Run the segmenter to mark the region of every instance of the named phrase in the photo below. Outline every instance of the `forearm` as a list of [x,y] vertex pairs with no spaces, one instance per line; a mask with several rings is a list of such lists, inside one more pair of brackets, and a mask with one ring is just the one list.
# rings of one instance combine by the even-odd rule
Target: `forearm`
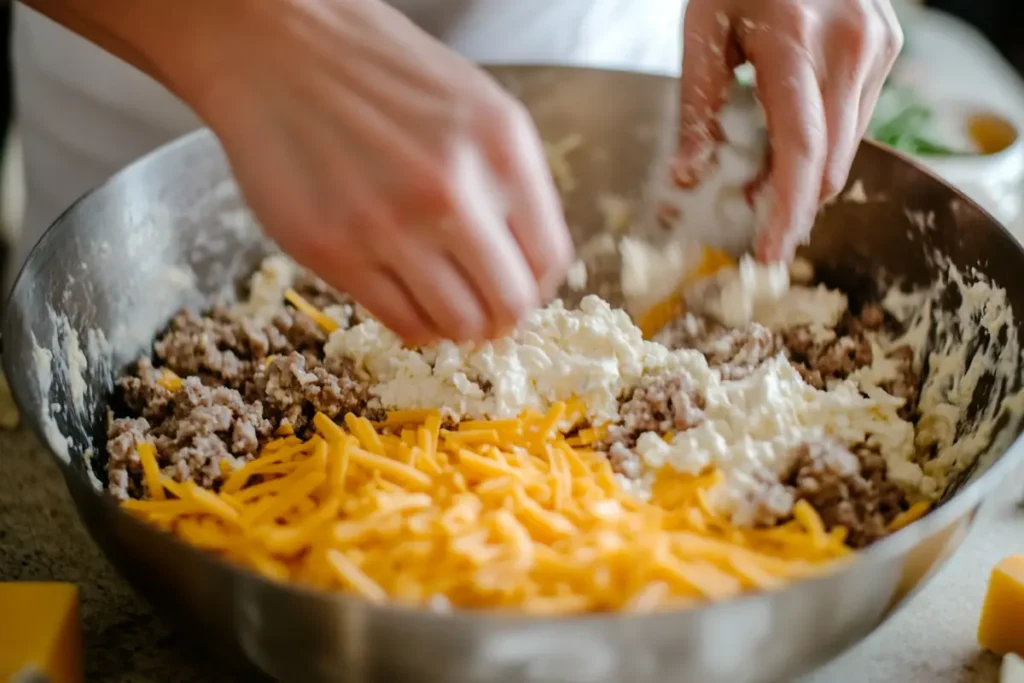
[[20,0],[25,4],[144,72],[181,96],[191,87],[189,74],[198,71],[199,46],[229,6],[234,7],[240,3],[235,0]]

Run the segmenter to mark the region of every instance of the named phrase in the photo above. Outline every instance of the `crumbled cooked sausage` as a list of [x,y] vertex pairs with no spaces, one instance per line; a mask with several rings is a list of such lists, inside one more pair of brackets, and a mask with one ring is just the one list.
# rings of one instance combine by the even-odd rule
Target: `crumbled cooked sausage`
[[329,368],[296,352],[275,358],[257,371],[254,380],[255,395],[262,397],[276,422],[290,425],[298,431],[304,429],[309,421],[316,412],[321,412],[332,418],[351,412],[361,412],[367,398],[364,386],[356,380],[351,365],[343,362],[332,362]]
[[798,448],[794,465],[786,484],[793,490],[794,500],[805,500],[818,512],[827,528],[843,527],[848,530],[847,544],[855,548],[864,547],[886,535],[887,526],[906,506],[905,494],[899,486],[888,479],[886,460],[875,450],[865,446],[855,448],[853,452],[832,441],[803,444]]
[[867,333],[881,329],[885,321],[885,311],[878,303],[870,303],[863,306],[859,315],[847,312],[835,330],[813,329],[808,326],[798,326],[782,332],[782,343],[789,358],[806,382],[817,389],[825,389],[830,380],[843,380],[858,369],[871,365],[874,359],[872,345]]
[[126,375],[118,380],[117,386],[126,405],[131,412],[150,419],[161,420],[168,415],[172,408],[171,403],[172,392],[160,383],[161,371],[154,368],[151,361],[146,357],[137,362],[134,373]]
[[[365,413],[366,391],[346,361],[322,357],[327,333],[306,315],[283,303],[269,318],[257,319],[236,308],[220,306],[201,316],[184,309],[173,318],[167,330],[154,345],[158,368],[148,359],[141,359],[131,373],[118,380],[118,390],[131,417],[112,418],[108,431],[108,476],[110,493],[120,498],[144,496],[137,447],[142,440],[154,443],[162,473],[178,481],[194,481],[201,486],[216,488],[227,474],[254,457],[280,424],[287,424],[302,430],[318,410],[333,418],[350,411]],[[300,271],[293,286],[301,296],[318,308],[335,307],[331,314],[348,323],[361,315],[351,301],[308,272]],[[166,369],[182,378],[181,388],[173,392],[159,380]]]
[[225,387],[211,387],[204,384],[196,377],[187,377],[169,401],[171,409],[161,422],[151,422],[143,418],[122,418],[113,420],[108,433],[108,476],[110,492],[119,497],[142,494],[138,481],[141,475],[136,448],[141,441],[150,441],[156,446],[158,463],[163,473],[179,482],[194,481],[202,487],[215,488],[234,468],[256,456],[261,440],[271,436],[273,425],[263,415],[261,402],[245,402],[237,390]]
[[603,448],[607,451],[611,464],[616,472],[630,478],[639,478],[642,469],[638,455],[633,450],[641,433],[652,432],[662,434],[685,431],[701,424],[704,420],[704,398],[691,378],[681,373],[664,372],[645,376],[620,405],[620,421],[610,426]]
[[[866,332],[880,329],[884,322],[884,312],[878,304],[865,305],[859,317],[847,315],[835,332],[815,330],[805,326],[792,328],[782,333],[782,338],[788,357],[806,382],[817,389],[825,389],[830,380],[842,380],[857,370],[873,364],[874,352]],[[893,396],[906,399],[898,414],[903,418],[910,420],[915,413],[919,395],[920,379],[914,368],[914,353],[911,347],[904,345],[889,350],[886,357],[894,362],[896,376],[882,383],[881,387]]]
[[168,332],[155,343],[154,348],[157,358],[178,375],[183,377],[193,375],[209,378],[213,382],[221,382],[231,386],[239,386],[248,369],[248,364],[240,358],[236,352],[241,346],[240,339],[244,339],[240,329],[212,316],[201,317],[191,311],[183,310],[172,319]]
[[838,336],[830,334],[817,334],[808,327],[801,326],[783,332],[783,341],[788,351],[791,361],[800,372],[806,382],[819,389],[824,389],[829,379],[844,379],[860,368],[871,365],[873,358],[872,348],[869,340],[863,332],[857,334]]
[[193,375],[200,376],[212,384],[222,384],[241,389],[254,370],[253,363],[262,361],[270,355],[288,353],[295,350],[315,358],[321,356],[327,333],[307,316],[289,307],[282,306],[265,326],[227,307],[215,307],[208,315],[200,316],[189,310],[180,311],[172,320],[168,330],[155,344],[156,357],[181,377]]
[[705,417],[703,412],[704,398],[691,378],[681,373],[658,373],[645,376],[620,405],[620,422],[609,427],[609,438],[630,448],[636,443],[636,439],[644,432],[656,432],[661,434],[684,431],[702,423]]
[[709,365],[719,369],[724,380],[743,379],[767,360],[775,356],[780,349],[776,335],[766,327],[755,322],[742,329],[729,328],[704,318],[688,314],[668,324],[656,337],[656,341],[674,350],[685,348],[697,350],[705,356]]
[[117,498],[141,497],[141,466],[137,451],[137,445],[151,439],[149,422],[144,418],[120,418],[112,421],[108,433],[107,449],[108,457],[107,469],[108,475],[108,490]]

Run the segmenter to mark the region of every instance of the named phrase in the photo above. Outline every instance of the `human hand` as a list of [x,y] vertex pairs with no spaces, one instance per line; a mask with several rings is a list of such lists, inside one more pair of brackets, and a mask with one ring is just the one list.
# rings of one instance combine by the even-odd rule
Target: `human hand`
[[528,311],[555,292],[572,260],[572,245],[538,135],[525,109],[485,73],[421,31],[398,12],[377,0],[242,0],[245,10],[225,14],[223,27],[201,42],[203,78],[180,88],[219,137],[247,199],[265,230],[290,254],[335,287],[346,292],[410,344],[422,344],[442,338],[458,341],[497,337],[510,331]]
[[883,85],[902,47],[903,35],[889,0],[690,0],[685,17],[680,119],[680,149],[675,173],[678,184],[693,187],[715,162],[715,150],[721,137],[716,118],[734,76],[734,68],[749,60],[756,70],[758,95],[766,113],[770,146],[770,159],[764,191],[771,201],[755,245],[755,252],[762,261],[791,260],[798,245],[808,239],[819,205],[843,189],[859,143],[865,133]]

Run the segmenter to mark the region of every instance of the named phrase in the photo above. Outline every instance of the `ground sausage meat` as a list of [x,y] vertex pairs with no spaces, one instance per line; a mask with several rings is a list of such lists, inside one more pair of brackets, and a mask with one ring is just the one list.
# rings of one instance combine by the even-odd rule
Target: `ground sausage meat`
[[855,548],[862,548],[884,536],[888,525],[906,506],[905,493],[898,485],[887,479],[886,462],[878,452],[868,447],[857,447],[851,451],[833,442],[825,441],[800,445],[798,449],[792,471],[787,483],[793,494],[794,501],[805,500],[818,512],[827,528],[843,527],[848,530],[847,544]]
[[754,370],[781,350],[781,345],[775,334],[765,326],[754,322],[742,329],[729,328],[705,318],[689,314],[668,324],[654,339],[671,349],[693,349],[703,354],[710,366],[719,369],[725,380],[737,380],[749,376]]
[[[214,489],[234,470],[257,455],[259,448],[284,424],[303,431],[316,411],[334,418],[349,412],[365,413],[366,389],[355,377],[351,366],[341,361],[325,362],[322,351],[328,335],[312,319],[283,302],[269,317],[258,320],[235,307],[218,306],[202,316],[186,309],[178,313],[154,346],[155,359],[142,358],[131,372],[118,380],[117,388],[126,416],[112,415],[108,432],[108,487],[119,498],[143,496],[137,446],[145,440],[154,444],[162,474],[178,481],[190,481]],[[304,270],[299,272],[293,284],[297,293],[318,308],[327,308],[344,325],[361,315],[350,301]],[[167,379],[181,378],[180,389]]]
[[264,417],[262,403],[246,402],[237,390],[226,387],[211,387],[204,384],[196,376],[183,379],[180,389],[171,395],[162,414],[155,409],[150,411],[151,418],[113,418],[108,434],[107,452],[109,456],[107,470],[111,493],[122,498],[139,494],[141,473],[137,452],[137,445],[145,440],[155,445],[162,473],[179,482],[191,481],[208,488],[216,488],[226,475],[257,455],[259,444],[273,433],[274,425]]
[[269,415],[279,425],[288,424],[298,432],[305,429],[315,413],[321,412],[333,419],[348,412],[361,412],[367,398],[365,387],[355,379],[352,365],[340,363],[327,369],[319,360],[309,358],[293,351],[287,355],[271,358],[257,370],[250,392],[252,396],[262,398]]
[[[819,389],[825,389],[830,381],[846,379],[857,370],[872,365],[875,352],[867,333],[880,331],[885,321],[885,312],[879,304],[873,303],[864,306],[859,315],[847,313],[835,330],[812,329],[806,326],[795,327],[782,332],[782,342],[788,357],[807,383]],[[910,419],[916,409],[919,387],[919,376],[914,370],[914,354],[910,346],[902,345],[888,351],[886,357],[894,363],[897,378],[885,382],[881,388],[906,401],[899,414],[905,419]]]
[[167,417],[173,409],[171,401],[173,394],[161,381],[164,371],[154,368],[151,361],[147,358],[143,358],[137,364],[135,372],[119,379],[117,385],[122,398],[128,409],[132,414],[139,415],[150,420],[160,421]]
[[264,360],[268,355],[297,351],[317,357],[321,354],[326,334],[314,321],[293,309],[282,307],[267,324],[263,325],[226,307],[217,307],[207,315],[201,316],[187,310],[178,313],[172,320],[167,333],[157,340],[154,348],[157,359],[181,377],[196,375],[211,383],[221,384],[241,389],[253,372],[253,363]]
[[685,374],[665,372],[645,376],[622,402],[619,409],[620,421],[610,426],[604,447],[616,472],[630,478],[638,478],[641,472],[641,463],[638,455],[633,450],[640,435],[648,431],[662,434],[685,431],[701,424],[705,418],[703,410],[705,401],[694,381]]
[[847,312],[835,330],[813,329],[807,326],[799,326],[783,331],[782,338],[788,356],[807,382],[819,389],[824,389],[829,380],[844,379],[857,370],[873,364],[873,349],[867,332],[880,330],[885,320],[884,310],[876,303],[864,305],[859,316]]

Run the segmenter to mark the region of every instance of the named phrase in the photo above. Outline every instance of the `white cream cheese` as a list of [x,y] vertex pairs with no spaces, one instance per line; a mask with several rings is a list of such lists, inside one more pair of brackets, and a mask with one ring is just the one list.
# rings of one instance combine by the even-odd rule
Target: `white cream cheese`
[[585,290],[587,286],[588,276],[588,271],[586,262],[581,259],[577,259],[570,267],[566,275],[566,284],[571,291],[579,292]]
[[280,308],[286,290],[292,287],[298,267],[291,259],[282,254],[275,254],[263,259],[259,270],[251,276],[249,296],[247,300],[237,306],[240,314],[250,316],[260,323],[267,323]]
[[354,361],[358,372],[371,381],[371,394],[386,409],[448,408],[465,416],[514,417],[529,407],[543,412],[555,402],[577,397],[586,404],[591,421],[607,422],[617,417],[619,396],[637,381],[651,363],[663,362],[668,350],[645,340],[627,314],[595,296],[584,297],[578,310],[568,310],[559,302],[533,312],[522,327],[509,338],[477,345],[443,342],[421,349],[404,348],[398,338],[374,320],[367,320],[349,329],[333,332],[325,348],[328,356],[341,355]]
[[[672,181],[678,141],[675,132],[661,141],[658,159],[652,168],[652,176],[646,193],[649,198],[645,204],[665,215],[664,207],[669,207],[668,215],[679,216],[672,221],[675,237],[681,241],[716,246],[738,255],[749,251],[760,221],[768,207],[753,207],[748,199],[747,186],[757,178],[767,159],[768,144],[763,110],[750,88],[734,87],[718,117],[724,141],[709,140],[708,144],[716,145],[714,162],[694,187],[680,188]],[[770,203],[770,193],[762,192],[758,195]],[[644,218],[644,223],[654,223],[654,216]]]
[[621,288],[629,310],[637,315],[670,295],[679,288],[683,276],[699,263],[699,249],[695,250],[691,244],[675,241],[662,245],[657,245],[631,237],[625,237],[619,243],[618,247],[621,258]]
[[743,256],[736,268],[725,269],[691,289],[685,297],[691,310],[708,316],[729,327],[741,327],[753,320],[758,312],[769,309],[790,291],[789,271],[785,263],[762,265],[749,256]]

